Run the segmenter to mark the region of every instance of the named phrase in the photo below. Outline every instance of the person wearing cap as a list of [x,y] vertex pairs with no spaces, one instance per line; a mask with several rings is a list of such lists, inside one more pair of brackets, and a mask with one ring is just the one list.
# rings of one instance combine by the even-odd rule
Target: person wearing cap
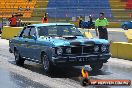
[[93,22],[92,15],[89,15],[89,28],[93,28],[92,27]]
[[42,19],[42,23],[48,23],[48,19],[47,14],[49,13],[45,13],[44,17]]
[[89,21],[91,24],[93,20],[92,19],[92,15],[89,15]]
[[[102,11],[99,15],[99,17],[95,22],[95,27],[96,35],[97,37],[99,33],[99,37],[100,39],[104,39],[108,40],[108,34],[107,30],[108,22],[107,17],[106,19],[103,12]],[[97,31],[97,29],[98,29],[98,30]]]

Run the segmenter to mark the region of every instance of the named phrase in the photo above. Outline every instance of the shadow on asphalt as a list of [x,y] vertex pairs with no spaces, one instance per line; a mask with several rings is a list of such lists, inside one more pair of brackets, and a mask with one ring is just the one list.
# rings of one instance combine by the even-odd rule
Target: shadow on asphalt
[[[10,81],[14,83],[14,85],[18,86],[16,87],[15,88],[29,88],[30,85],[30,88],[31,88],[51,88],[46,85],[43,85],[39,83],[29,79],[21,75],[16,74],[12,72],[10,72]],[[12,85],[8,87],[3,86],[5,87],[2,88],[14,88],[13,86]]]
[[[73,67],[69,68],[59,68],[55,69],[55,71],[51,74],[49,75],[45,74],[40,64],[37,64],[33,62],[26,61],[24,65],[23,67],[22,65],[22,67],[31,71],[34,72],[44,75],[48,76],[52,78],[68,78],[78,82],[82,81],[80,80],[81,74],[81,68],[77,68]],[[91,71],[90,70],[89,75],[91,79],[97,79],[92,77],[93,76],[104,75],[108,75],[113,74],[104,70],[100,70],[97,72]],[[97,86],[91,86],[87,88],[111,88],[108,86],[103,86],[99,85]],[[16,65],[15,62],[16,61],[9,61],[9,63]],[[107,67],[106,68],[107,70]]]
[[[75,68],[77,67],[73,67],[65,68],[67,67],[63,68],[57,67],[57,69],[55,69],[53,73],[49,75],[45,74],[40,64],[37,64],[33,62],[25,61],[24,67],[23,65],[22,67],[24,68],[32,71],[40,74],[46,75],[52,78],[77,78],[81,76],[81,67]],[[89,71],[89,76],[93,76],[104,75],[108,75],[113,74],[105,70],[100,70],[96,72],[94,71]],[[16,65],[15,62],[16,61],[9,61],[10,63]],[[107,69],[106,67],[105,69]]]

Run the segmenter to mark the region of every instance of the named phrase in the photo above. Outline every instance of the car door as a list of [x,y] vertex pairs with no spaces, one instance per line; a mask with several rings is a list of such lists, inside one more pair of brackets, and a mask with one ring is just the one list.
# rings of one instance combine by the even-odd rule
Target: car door
[[30,27],[25,27],[21,33],[18,40],[19,42],[19,51],[22,57],[27,57],[27,52],[28,54],[27,49],[28,44],[27,44],[30,31]]
[[132,21],[130,21],[130,26],[129,24],[131,30],[132,28]]
[[126,23],[128,29],[131,29],[132,27],[132,22],[130,21]]
[[30,29],[30,31],[27,44],[27,57],[29,57],[31,59],[36,61],[37,56],[35,55],[39,52],[35,49],[39,48],[39,45],[36,44],[37,38],[37,34],[36,30],[37,32],[36,27],[32,26]]

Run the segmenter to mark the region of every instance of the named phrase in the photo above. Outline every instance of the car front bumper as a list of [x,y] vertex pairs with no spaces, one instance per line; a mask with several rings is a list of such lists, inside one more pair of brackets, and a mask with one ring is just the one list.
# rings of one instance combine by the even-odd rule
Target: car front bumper
[[107,54],[102,54],[94,55],[96,54],[88,55],[74,56],[64,56],[52,57],[52,61],[54,65],[70,65],[75,66],[88,65],[99,62],[106,63],[107,61],[111,56],[111,54],[109,53]]

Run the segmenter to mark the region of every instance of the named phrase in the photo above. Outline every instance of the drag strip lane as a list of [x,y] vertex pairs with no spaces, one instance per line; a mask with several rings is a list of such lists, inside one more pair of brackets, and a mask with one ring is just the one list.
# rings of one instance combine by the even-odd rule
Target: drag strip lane
[[[2,44],[1,42],[0,49],[0,67],[5,70],[10,72],[15,75],[18,76],[18,79],[15,79],[15,76],[13,76],[15,81],[16,80],[21,81],[21,77],[23,78],[24,76],[24,80],[26,80],[30,82],[26,84],[29,85],[27,86],[33,85],[39,88],[38,86],[42,87],[46,88],[44,87],[61,88],[80,88],[82,87],[79,82],[79,78],[81,69],[81,67],[75,67],[71,68],[61,69],[56,70],[55,74],[54,74],[50,76],[45,75],[42,70],[41,65],[31,62],[26,61],[24,67],[20,67],[15,65],[14,58],[13,54],[10,54],[8,50],[8,44]],[[132,61],[120,60],[121,59],[111,58],[108,63],[104,64],[103,69],[97,72],[94,72],[90,71],[89,74],[91,79],[128,79],[132,80]],[[117,87],[111,86],[90,86],[87,88],[117,88]],[[119,87],[120,88],[131,88],[132,86],[130,87]],[[6,80],[9,81],[11,80]],[[1,85],[0,87],[2,88]],[[23,88],[22,85],[21,87]]]

